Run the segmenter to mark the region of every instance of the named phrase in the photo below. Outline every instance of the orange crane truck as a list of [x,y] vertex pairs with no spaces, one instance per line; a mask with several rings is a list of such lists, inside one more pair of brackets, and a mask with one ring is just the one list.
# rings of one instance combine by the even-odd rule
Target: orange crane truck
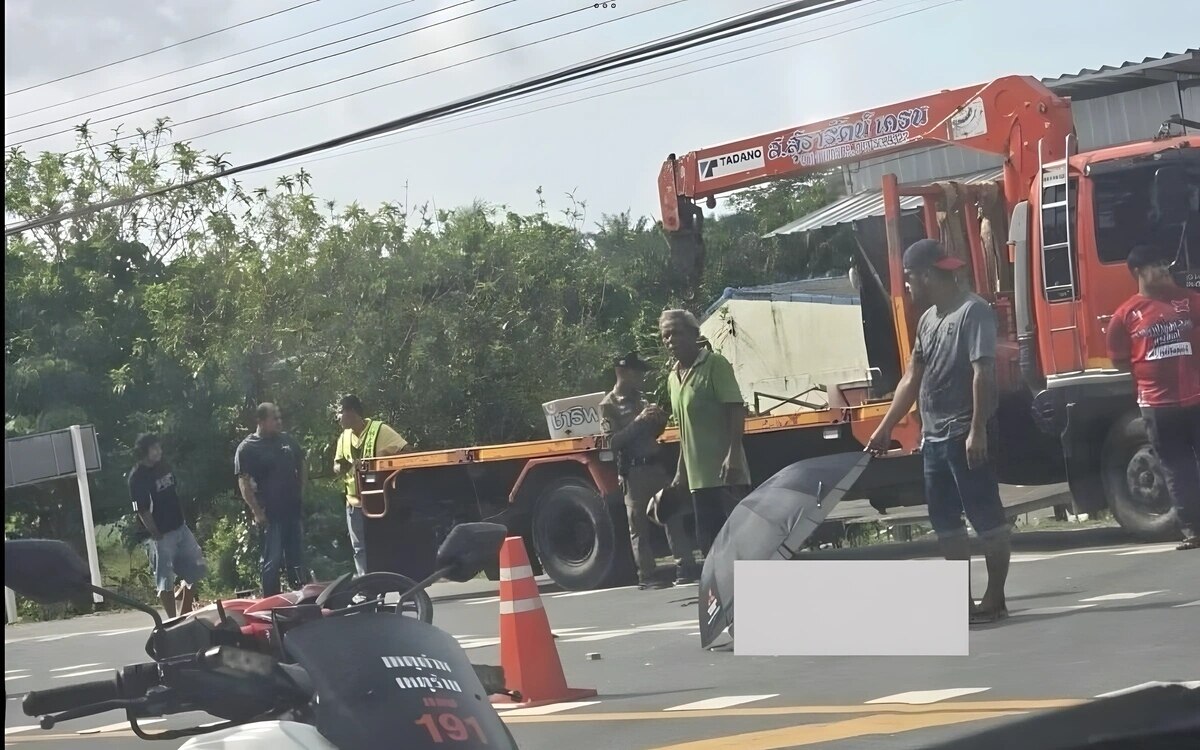
[[[861,253],[864,331],[890,331],[885,348],[867,352],[885,383],[833,385],[828,408],[785,415],[747,417],[745,443],[756,484],[795,460],[862,448],[890,405],[888,397],[908,361],[917,315],[905,293],[900,257],[906,243],[924,236],[939,238],[968,262],[971,287],[995,306],[999,318],[1000,458],[1002,481],[1024,485],[1068,480],[1078,512],[1110,507],[1121,524],[1143,538],[1161,538],[1175,525],[1157,466],[1138,416],[1129,376],[1114,370],[1105,350],[1104,322],[1135,287],[1122,261],[1134,240],[1168,242],[1180,248],[1181,269],[1195,268],[1186,241],[1195,249],[1200,160],[1195,136],[1172,136],[1170,123],[1152,140],[1078,154],[1069,104],[1032,78],[1015,76],[669,157],[659,173],[662,224],[675,258],[703,259],[701,200],[714,208],[717,195],[775,180],[813,173],[904,150],[950,143],[1003,157],[1003,183],[900,186],[893,174],[884,176],[886,253]],[[533,564],[566,589],[587,590],[633,581],[634,567],[612,453],[603,437],[579,437],[362,459],[356,470],[364,508],[369,568],[423,577],[432,570],[435,547],[453,523],[484,518],[501,522],[526,539]],[[895,431],[892,453],[872,465],[855,492],[878,508],[923,504],[918,417],[914,410]],[[916,230],[900,208],[901,196],[919,197],[922,206]],[[677,433],[666,432],[663,461],[672,467],[677,456]]]

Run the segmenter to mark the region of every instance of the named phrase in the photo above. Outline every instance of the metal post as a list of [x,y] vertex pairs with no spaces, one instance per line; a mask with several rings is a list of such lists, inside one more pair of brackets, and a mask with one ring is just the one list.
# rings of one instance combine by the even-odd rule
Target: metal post
[[[15,594],[12,589],[5,587],[4,592],[4,602],[6,617],[6,624],[13,624],[19,620]],[[7,542],[6,534],[4,538]]]
[[[82,519],[92,584],[98,587],[102,586],[102,581],[99,564],[89,485],[80,427],[79,425],[71,425],[70,431],[82,513]],[[103,602],[103,597],[97,593],[93,593],[94,603]]]

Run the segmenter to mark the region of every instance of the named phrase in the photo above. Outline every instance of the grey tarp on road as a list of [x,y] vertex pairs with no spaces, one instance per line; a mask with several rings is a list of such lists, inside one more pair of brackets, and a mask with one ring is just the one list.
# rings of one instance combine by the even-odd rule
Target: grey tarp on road
[[853,452],[816,457],[792,464],[774,475],[744,498],[724,525],[704,563],[699,590],[699,625],[702,647],[707,647],[733,623],[733,600],[734,564],[736,560],[791,560],[859,478],[872,458],[867,452]]

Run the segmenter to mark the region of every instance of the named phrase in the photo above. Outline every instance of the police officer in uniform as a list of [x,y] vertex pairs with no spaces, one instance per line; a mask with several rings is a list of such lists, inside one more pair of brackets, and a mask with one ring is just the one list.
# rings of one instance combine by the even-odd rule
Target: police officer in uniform
[[[660,463],[658,438],[666,427],[668,417],[662,409],[646,400],[642,391],[645,373],[651,368],[633,352],[613,360],[616,382],[614,389],[604,397],[600,405],[602,423],[615,453],[627,510],[632,546],[638,571],[640,588],[666,588],[670,583],[657,577],[656,563],[651,543],[651,522],[646,513],[651,498],[669,485],[671,478]],[[693,553],[693,544],[682,513],[674,513],[665,520],[668,542],[676,564],[676,586],[697,580],[697,566]]]

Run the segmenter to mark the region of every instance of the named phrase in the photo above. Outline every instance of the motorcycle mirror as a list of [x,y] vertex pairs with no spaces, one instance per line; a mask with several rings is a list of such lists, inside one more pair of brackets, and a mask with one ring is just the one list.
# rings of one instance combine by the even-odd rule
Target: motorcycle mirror
[[508,529],[505,525],[483,522],[457,524],[447,536],[437,552],[436,568],[448,570],[444,578],[457,582],[466,582],[473,578],[498,556],[501,547],[508,534]]
[[20,595],[42,604],[47,604],[68,601],[88,592],[91,586],[90,573],[87,565],[68,544],[60,540],[30,539],[26,540],[4,540],[5,557],[4,568],[5,586]]

